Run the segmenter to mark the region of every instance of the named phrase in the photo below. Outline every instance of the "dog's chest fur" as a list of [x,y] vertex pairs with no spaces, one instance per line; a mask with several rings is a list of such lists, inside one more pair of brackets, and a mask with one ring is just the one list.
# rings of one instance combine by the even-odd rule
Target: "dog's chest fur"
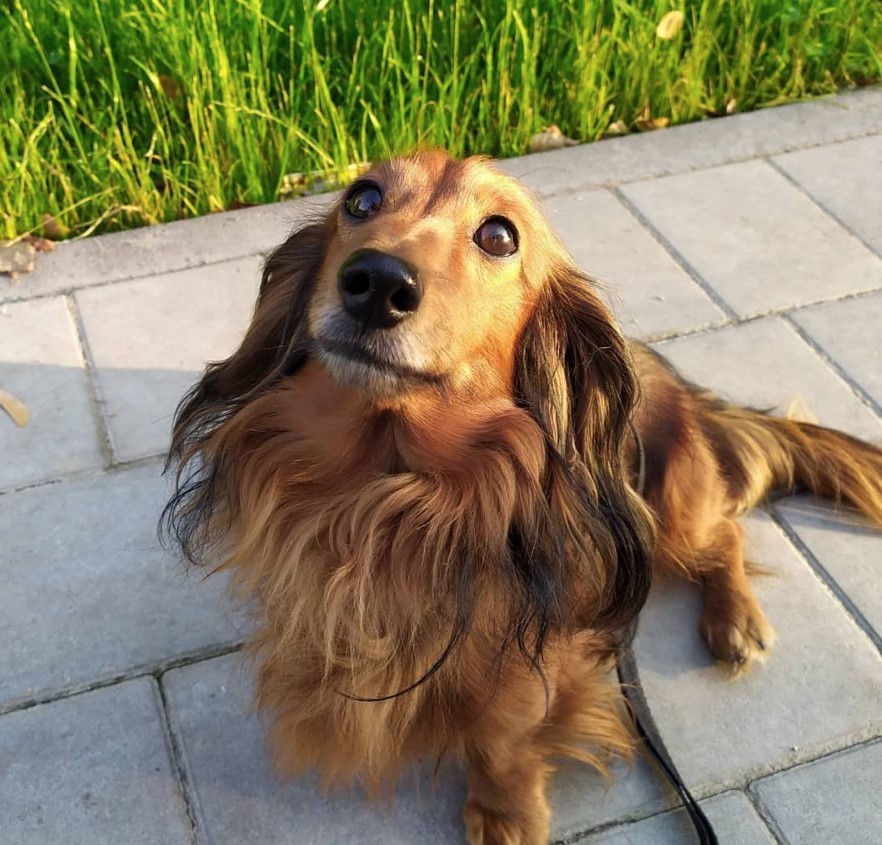
[[[456,752],[464,729],[487,702],[493,686],[505,685],[512,658],[501,655],[500,644],[507,630],[510,593],[499,581],[513,522],[532,519],[530,495],[541,467],[536,464],[536,429],[527,416],[513,408],[505,420],[496,415],[466,441],[451,437],[445,448],[437,429],[425,439],[385,418],[351,431],[336,453],[285,413],[286,396],[280,395],[274,409],[251,406],[252,423],[246,428],[254,446],[236,451],[249,457],[235,468],[235,497],[231,506],[235,541],[223,567],[233,570],[235,584],[258,599],[262,616],[253,644],[261,663],[258,690],[259,705],[274,716],[275,745],[286,769],[319,765],[330,780],[360,774],[370,783],[396,771],[400,758]],[[380,698],[404,690],[427,673],[445,650],[455,632],[465,595],[474,602],[467,636],[457,647],[457,660],[446,662],[431,682],[386,701],[364,702],[354,698]],[[326,428],[332,431],[341,422],[326,419]]]

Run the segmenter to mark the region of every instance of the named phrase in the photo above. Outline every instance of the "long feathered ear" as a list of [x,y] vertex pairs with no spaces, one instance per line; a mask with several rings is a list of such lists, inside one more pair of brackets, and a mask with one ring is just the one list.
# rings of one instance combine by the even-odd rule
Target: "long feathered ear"
[[269,389],[305,363],[310,348],[306,324],[308,306],[324,256],[328,230],[324,223],[312,223],[295,232],[266,259],[254,315],[240,347],[226,360],[209,364],[200,379],[182,399],[176,412],[166,470],[175,467],[175,492],[163,512],[160,529],[163,535],[172,539],[191,563],[199,562],[205,527],[214,509],[220,457],[209,455],[207,447],[214,433],[244,405]]
[[[630,623],[645,601],[651,581],[651,560],[654,537],[650,513],[629,484],[623,450],[631,433],[630,422],[639,389],[626,343],[592,281],[569,264],[556,267],[535,312],[522,337],[516,364],[516,394],[521,405],[531,413],[546,436],[547,457],[544,495],[548,503],[547,516],[530,530],[538,535],[515,538],[519,547],[535,549],[534,555],[571,557],[564,582],[581,577],[585,591],[598,593],[583,624],[614,629]],[[530,569],[560,571],[560,562],[535,560]]]

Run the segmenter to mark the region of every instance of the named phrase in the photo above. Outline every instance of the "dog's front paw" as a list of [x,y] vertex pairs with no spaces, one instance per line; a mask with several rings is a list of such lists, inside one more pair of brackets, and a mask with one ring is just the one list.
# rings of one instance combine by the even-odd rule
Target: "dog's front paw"
[[728,606],[707,606],[700,621],[700,631],[715,658],[719,661],[735,676],[743,674],[756,662],[762,662],[774,643],[776,636],[774,631],[756,601],[742,596],[740,601],[731,602]]
[[470,798],[465,805],[463,814],[468,845],[547,845],[549,838],[549,826],[550,812],[547,806],[537,806],[529,813],[520,813],[517,817],[489,809]]

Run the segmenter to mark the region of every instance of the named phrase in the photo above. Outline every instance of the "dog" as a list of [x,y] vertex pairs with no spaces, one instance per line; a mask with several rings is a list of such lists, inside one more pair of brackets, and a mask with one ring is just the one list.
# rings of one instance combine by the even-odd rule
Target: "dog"
[[296,231],[266,260],[253,320],[237,352],[210,366],[178,407],[169,457],[178,485],[165,513],[166,526],[188,561],[231,573],[232,588],[255,603],[260,618],[249,647],[258,665],[257,704],[271,718],[270,739],[283,770],[321,769],[325,783],[359,779],[373,795],[387,788],[411,760],[451,757],[466,765],[469,789],[463,820],[470,845],[543,845],[550,835],[546,783],[558,755],[578,758],[606,772],[610,758],[630,755],[634,742],[619,686],[608,682],[609,669],[656,576],[679,575],[701,585],[705,600],[699,628],[713,655],[734,675],[765,658],[776,637],[750,586],[738,517],[775,491],[804,490],[853,505],[882,526],[882,451],[846,434],[732,405],[685,381],[649,347],[623,338],[595,282],[576,267],[527,190],[481,157],[457,161],[435,150],[381,163],[352,185],[327,216]]

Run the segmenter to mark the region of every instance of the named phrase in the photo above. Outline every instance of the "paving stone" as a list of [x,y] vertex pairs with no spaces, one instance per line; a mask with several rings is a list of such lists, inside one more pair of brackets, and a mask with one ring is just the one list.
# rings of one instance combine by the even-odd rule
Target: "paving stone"
[[879,588],[882,556],[882,532],[853,511],[833,509],[816,500],[806,497],[795,497],[776,503],[776,510],[804,543],[882,638],[882,592]]
[[90,404],[87,379],[72,318],[63,297],[36,302],[0,305],[0,388],[12,394],[25,403],[30,412],[30,420],[24,428],[16,427],[0,410],[0,490],[53,478],[68,472],[101,466],[102,457],[96,424]]
[[877,843],[882,841],[882,743],[877,742],[786,771],[753,784],[751,789],[757,797],[761,808],[777,827],[789,845],[828,845],[832,843]]
[[830,299],[882,287],[882,260],[841,227],[767,162],[753,161],[623,186],[622,192],[738,315],[749,316]]
[[[719,841],[725,845],[774,845],[774,840],[748,799],[741,792],[728,792],[702,802],[701,805],[713,827]],[[621,826],[577,841],[577,845],[678,845],[693,841],[695,834],[685,810],[678,810],[651,817],[636,823]]]
[[75,688],[94,681],[111,678],[239,638],[242,624],[220,600],[224,585],[220,576],[201,583],[199,574],[187,579],[180,566],[159,548],[156,533],[157,517],[165,496],[157,465],[63,482],[8,494],[0,498],[0,639],[0,710],[55,690]]
[[545,204],[550,219],[578,263],[588,272],[605,283],[611,303],[626,333],[633,336],[647,337],[693,330],[725,321],[725,315],[636,219],[608,191],[592,191],[548,200]]
[[168,447],[174,410],[184,393],[197,380],[207,361],[225,358],[235,350],[250,320],[258,287],[260,258],[251,257],[169,274],[81,291],[76,296],[82,315],[88,345],[96,371],[103,406],[116,459],[123,461],[164,453]]
[[775,162],[812,195],[814,199],[831,212],[874,248],[878,254],[882,254],[882,134],[865,138],[789,154],[775,158]]
[[797,311],[791,316],[832,359],[882,407],[882,293],[871,294],[821,306],[815,306]]
[[806,410],[822,424],[838,428],[869,440],[878,439],[882,433],[882,421],[866,408],[838,376],[782,318],[768,318],[749,323],[655,344],[656,350],[672,362],[685,377],[696,383],[716,390],[726,399],[759,408],[772,408],[783,415],[793,403]]
[[[315,777],[307,777],[285,784],[272,776],[262,726],[251,710],[250,669],[239,656],[228,656],[169,672],[164,676],[173,724],[182,738],[189,782],[194,785],[206,838],[214,845],[256,841],[266,844],[291,842],[292,831],[297,831],[297,842],[304,845],[388,843],[392,845],[459,845],[463,840],[461,813],[466,791],[463,773],[444,767],[436,785],[429,770],[419,770],[403,780],[391,806],[368,804],[359,792],[339,791],[326,795],[318,788]],[[601,777],[584,766],[565,766],[552,785],[551,796],[555,810],[554,837],[567,837],[594,826],[665,806],[655,778],[642,763],[629,778],[625,767],[617,767],[617,783],[607,794]]]
[[160,719],[158,692],[153,680],[140,679],[0,717],[0,841],[14,845],[148,845],[190,845],[190,824],[172,768]]
[[656,584],[641,618],[635,649],[641,679],[657,725],[683,778],[700,794],[742,784],[748,780],[882,734],[882,657],[766,514],[756,513],[746,518],[748,558],[768,567],[775,574],[753,580],[757,596],[779,638],[766,663],[737,681],[730,681],[712,659],[697,630],[702,605],[698,588],[676,580]]
[[631,135],[567,149],[511,159],[501,163],[504,170],[525,179],[541,196],[550,196],[683,172],[840,141],[882,131],[882,88],[863,89],[813,101],[698,122],[656,132]]
[[60,243],[53,252],[39,255],[35,272],[22,277],[19,284],[12,286],[0,274],[0,301],[30,298],[115,281],[156,275],[267,252],[281,242],[290,231],[322,213],[336,199],[336,193],[271,204],[161,225]]

